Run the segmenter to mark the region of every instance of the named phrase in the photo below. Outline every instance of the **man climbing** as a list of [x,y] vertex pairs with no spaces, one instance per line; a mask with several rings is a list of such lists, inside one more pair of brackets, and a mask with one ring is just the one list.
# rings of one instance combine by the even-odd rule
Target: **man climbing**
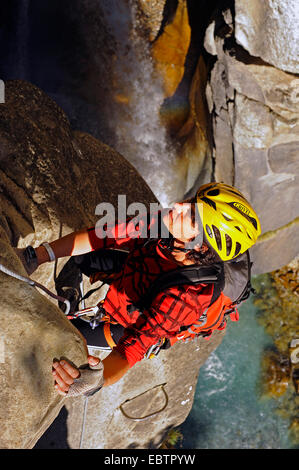
[[[88,361],[91,368],[100,363],[101,371],[94,380],[88,378],[86,371],[75,367],[66,361],[54,361],[52,372],[56,382],[55,386],[59,394],[64,395],[76,393],[92,393],[104,386],[108,386],[118,381],[137,362],[143,359],[156,345],[166,347],[182,336],[197,321],[202,326],[197,329],[197,334],[209,335],[216,329],[223,329],[226,322],[222,316],[215,321],[209,317],[209,306],[216,300],[214,283],[202,282],[192,285],[185,283],[166,287],[151,299],[150,303],[142,302],[148,295],[154,282],[162,273],[175,272],[186,266],[210,266],[234,259],[249,249],[256,241],[261,232],[259,220],[252,207],[241,193],[235,188],[222,183],[210,183],[199,188],[195,197],[181,203],[175,204],[171,210],[163,210],[151,217],[140,217],[137,230],[144,235],[136,237],[136,224],[132,220],[106,227],[106,238],[98,237],[95,227],[72,233],[53,242],[44,244],[29,253],[27,248],[26,266],[28,274],[43,263],[65,256],[77,257],[81,255],[88,256],[93,253],[105,256],[108,250],[128,250],[122,260],[113,279],[101,308],[105,315],[110,321],[111,328],[108,343],[111,347],[111,353],[102,361],[95,357],[88,355]],[[167,230],[168,238],[164,238],[160,228],[157,238],[143,237],[156,224]],[[104,322],[93,330],[95,345],[102,341]]]

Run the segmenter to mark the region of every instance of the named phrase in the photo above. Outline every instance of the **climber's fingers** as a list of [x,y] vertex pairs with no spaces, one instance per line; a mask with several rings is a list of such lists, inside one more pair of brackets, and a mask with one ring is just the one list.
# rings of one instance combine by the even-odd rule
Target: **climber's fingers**
[[55,384],[55,388],[58,393],[59,394],[63,396],[66,396],[67,395],[67,391],[63,391],[57,383]]
[[66,382],[65,381],[58,373],[54,371],[53,374],[54,378],[56,382],[59,386],[62,391],[67,392],[69,388],[70,384]]
[[100,361],[100,359],[94,356],[90,355],[88,357],[88,362],[90,366],[94,366],[98,365],[98,364]]
[[53,373],[54,377],[56,382],[55,385],[56,390],[59,391],[66,393],[68,392],[70,385],[65,382],[59,375],[58,373]]
[[[60,363],[56,362],[54,363],[53,364],[53,369],[54,367],[53,375],[59,384],[60,383],[57,379],[59,378],[60,379],[67,385],[71,385],[73,383],[74,379],[65,369],[64,366],[60,365]],[[78,377],[79,375],[78,369],[77,372],[76,376]]]
[[[78,368],[77,368],[73,366],[68,362],[64,360],[61,360],[56,368],[56,369],[62,377],[62,373],[65,373],[69,375],[72,379],[77,378],[80,376],[80,372],[79,372]],[[72,382],[70,383],[73,383],[73,379]]]
[[53,369],[52,373],[54,377],[56,382],[55,387],[59,394],[65,396],[67,393],[71,384],[72,384],[75,378],[77,378],[80,374],[78,370],[69,364],[65,361],[59,362],[61,363],[55,361],[53,364]]
[[53,363],[53,367],[52,374],[56,382],[55,387],[57,391],[60,395],[65,396],[67,393],[71,384],[74,382],[74,379],[79,377],[80,373],[78,369],[67,362],[63,360],[59,362],[55,361]]

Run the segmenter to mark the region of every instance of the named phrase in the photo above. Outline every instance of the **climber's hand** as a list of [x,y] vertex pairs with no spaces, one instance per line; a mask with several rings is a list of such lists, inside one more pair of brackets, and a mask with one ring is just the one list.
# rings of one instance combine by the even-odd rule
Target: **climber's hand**
[[[55,384],[55,388],[60,395],[66,396],[70,386],[74,383],[74,379],[78,378],[80,375],[79,369],[73,366],[66,360],[62,360],[60,361],[53,361],[53,367],[52,374],[56,382]],[[88,362],[90,366],[94,366],[99,363],[99,359],[93,356],[88,356]]]
[[21,261],[26,271],[29,276],[36,270],[38,266],[38,262],[37,258],[28,260],[24,255],[25,251],[25,249],[14,248],[14,251]]

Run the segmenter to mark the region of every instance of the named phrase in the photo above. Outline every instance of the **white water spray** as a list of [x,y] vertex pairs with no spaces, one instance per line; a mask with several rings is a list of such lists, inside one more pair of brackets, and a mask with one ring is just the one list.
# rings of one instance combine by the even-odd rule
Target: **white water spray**
[[176,200],[179,182],[174,170],[174,166],[176,158],[175,151],[168,140],[165,129],[160,120],[159,112],[165,97],[163,92],[161,79],[155,72],[148,42],[137,32],[138,22],[134,0],[127,1],[111,0],[101,0],[100,4],[109,32],[115,41],[115,56],[110,58],[113,62],[113,77],[111,81],[114,95],[112,100],[109,126],[115,128],[116,141],[114,146],[140,173],[163,206],[167,206],[172,202]]

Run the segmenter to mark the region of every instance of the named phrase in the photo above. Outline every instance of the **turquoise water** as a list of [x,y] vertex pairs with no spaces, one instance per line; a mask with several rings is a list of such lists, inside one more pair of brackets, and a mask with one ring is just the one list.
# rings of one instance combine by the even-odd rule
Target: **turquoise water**
[[274,412],[277,402],[273,399],[261,399],[259,391],[260,365],[263,349],[272,344],[271,338],[265,334],[263,327],[258,324],[255,317],[256,309],[250,298],[239,310],[240,314],[239,322],[228,322],[227,332],[222,343],[210,357],[201,369],[192,410],[186,421],[180,428],[184,437],[182,444],[183,448],[194,449],[289,449],[293,447],[288,437],[288,431],[289,421],[283,419]]

